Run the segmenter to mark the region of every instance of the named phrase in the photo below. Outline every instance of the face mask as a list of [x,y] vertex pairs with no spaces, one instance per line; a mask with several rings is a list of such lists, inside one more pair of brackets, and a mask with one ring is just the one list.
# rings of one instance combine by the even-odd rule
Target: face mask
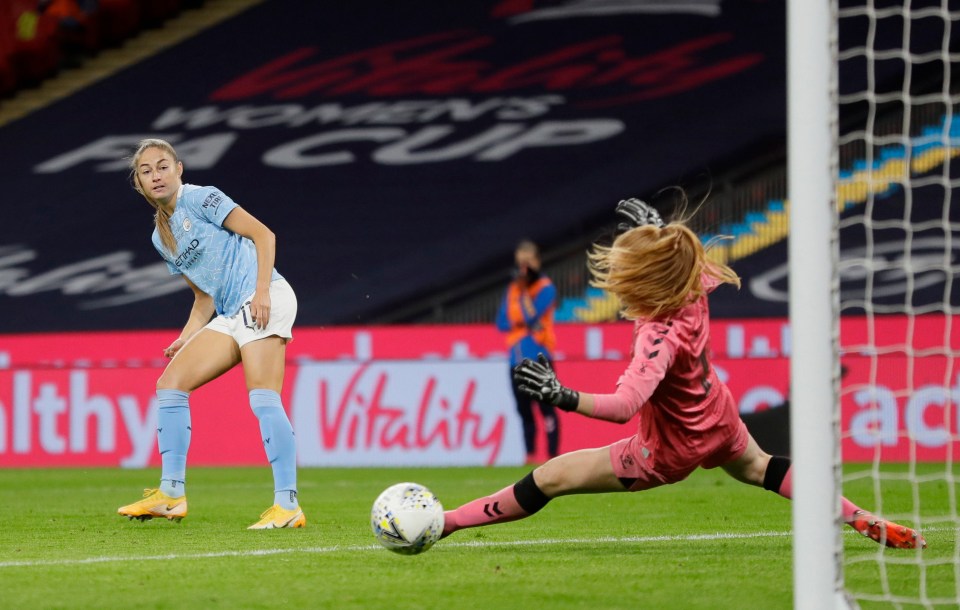
[[527,283],[533,283],[537,281],[540,277],[540,271],[532,268],[528,267],[525,274],[515,267],[513,273],[514,278],[519,279],[523,279],[527,281]]

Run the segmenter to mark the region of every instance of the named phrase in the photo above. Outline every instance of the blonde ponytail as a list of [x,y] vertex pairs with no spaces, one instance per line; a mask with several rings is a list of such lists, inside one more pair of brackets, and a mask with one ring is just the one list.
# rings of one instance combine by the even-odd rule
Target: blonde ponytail
[[701,276],[705,274],[722,282],[740,286],[740,278],[726,265],[708,261],[706,253],[713,241],[705,247],[696,234],[682,222],[674,222],[661,228],[650,225],[638,227],[621,234],[610,247],[595,245],[588,255],[588,265],[592,276],[591,285],[610,292],[620,300],[622,316],[631,319],[642,318],[651,319],[671,314],[704,295],[705,291]]

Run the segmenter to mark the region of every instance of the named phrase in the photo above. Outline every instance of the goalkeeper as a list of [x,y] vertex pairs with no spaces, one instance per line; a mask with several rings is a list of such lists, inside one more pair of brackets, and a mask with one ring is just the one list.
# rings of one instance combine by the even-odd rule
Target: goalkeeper
[[[631,360],[612,394],[587,394],[562,386],[546,358],[526,359],[513,369],[517,389],[537,400],[589,417],[623,423],[640,413],[637,433],[606,447],[576,451],[553,458],[511,486],[445,513],[444,536],[465,528],[521,519],[534,514],[557,496],[581,493],[641,491],[681,481],[697,468],[721,467],[736,480],[766,489],[790,499],[792,491],[790,458],[766,454],[751,436],[739,416],[736,402],[709,362],[709,315],[707,295],[723,282],[739,286],[741,280],[728,266],[708,261],[701,241],[681,220],[665,224],[654,209],[637,198],[619,202],[616,212],[625,219],[618,227],[621,232],[610,247],[596,245],[588,255],[593,285],[618,296],[624,317],[635,321]],[[843,520],[865,536],[893,548],[926,547],[925,539],[913,529],[881,519],[842,498]]]

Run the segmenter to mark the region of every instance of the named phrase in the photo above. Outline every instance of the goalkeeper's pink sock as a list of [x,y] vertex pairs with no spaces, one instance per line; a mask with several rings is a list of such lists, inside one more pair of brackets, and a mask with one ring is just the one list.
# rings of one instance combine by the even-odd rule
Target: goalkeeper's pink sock
[[515,499],[514,486],[510,485],[492,495],[476,499],[461,506],[454,510],[446,511],[445,516],[443,537],[460,529],[516,520],[530,515],[522,509]]
[[[775,491],[780,495],[788,499],[792,499],[792,465],[789,458],[778,456],[773,456],[770,461],[764,483],[765,488]],[[845,522],[849,522],[853,520],[854,513],[862,509],[844,497],[841,497],[841,505],[843,518]]]
[[550,500],[535,484],[532,471],[517,483],[488,496],[471,501],[454,510],[446,511],[444,524],[443,537],[461,529],[519,520],[533,514],[541,509]]

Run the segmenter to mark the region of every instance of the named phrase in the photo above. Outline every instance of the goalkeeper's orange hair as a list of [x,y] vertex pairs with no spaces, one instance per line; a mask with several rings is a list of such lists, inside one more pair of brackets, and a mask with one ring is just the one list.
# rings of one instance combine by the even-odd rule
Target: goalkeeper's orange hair
[[703,273],[721,282],[740,286],[740,277],[727,265],[708,261],[706,253],[715,240],[704,246],[698,236],[681,221],[671,223],[661,228],[651,225],[637,227],[620,234],[610,246],[595,245],[588,255],[588,265],[592,276],[591,285],[609,292],[617,297],[621,305],[621,314],[628,319],[650,319],[666,317],[706,294],[702,281]]

